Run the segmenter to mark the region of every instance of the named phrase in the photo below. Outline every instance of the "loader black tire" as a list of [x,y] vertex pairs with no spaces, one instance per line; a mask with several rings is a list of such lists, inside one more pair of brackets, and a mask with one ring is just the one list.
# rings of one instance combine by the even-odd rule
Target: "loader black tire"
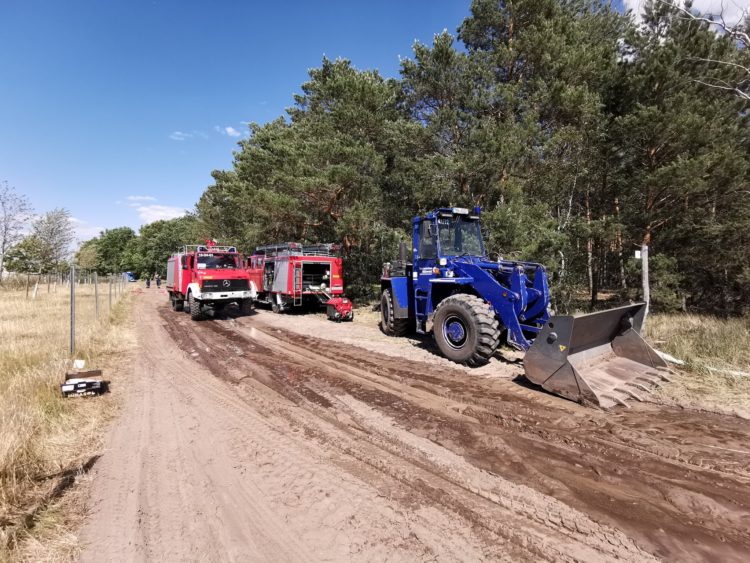
[[409,332],[410,322],[409,318],[403,319],[395,319],[393,313],[393,297],[390,289],[385,289],[381,296],[381,321],[380,326],[383,333],[389,336],[404,336]]
[[204,314],[202,310],[201,303],[193,297],[191,292],[188,297],[189,309],[190,315],[192,320],[197,321],[204,319]]
[[437,307],[433,321],[433,335],[438,346],[444,356],[455,362],[472,366],[479,366],[487,363],[498,347],[500,339],[500,329],[499,322],[491,306],[479,297],[468,294],[458,294],[447,297]]
[[253,300],[249,298],[240,300],[240,313],[243,315],[250,315],[253,310]]

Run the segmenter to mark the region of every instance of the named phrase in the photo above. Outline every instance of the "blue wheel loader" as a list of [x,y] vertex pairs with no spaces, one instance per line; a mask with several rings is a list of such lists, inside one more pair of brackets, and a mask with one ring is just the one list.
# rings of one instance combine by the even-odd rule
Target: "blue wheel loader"
[[480,208],[442,208],[413,219],[412,252],[402,243],[398,260],[384,264],[381,282],[381,329],[386,335],[401,336],[413,331],[419,334],[432,333],[438,347],[444,356],[458,363],[474,366],[488,363],[503,339],[511,346],[525,352],[524,365],[526,379],[548,391],[574,401],[609,408],[631,399],[641,400],[640,392],[648,392],[668,380],[666,363],[639,335],[645,308],[644,304],[634,304],[580,316],[551,316],[547,274],[543,265],[537,263],[489,258],[486,253],[480,227]]

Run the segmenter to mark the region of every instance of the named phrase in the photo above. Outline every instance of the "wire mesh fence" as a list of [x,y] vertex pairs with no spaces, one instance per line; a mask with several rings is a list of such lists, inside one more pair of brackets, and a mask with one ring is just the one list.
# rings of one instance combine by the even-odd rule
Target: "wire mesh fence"
[[[46,274],[23,274],[6,277],[0,287],[0,293],[5,304],[2,308],[6,313],[3,320],[13,322],[15,317],[18,323],[22,317],[26,323],[33,318],[35,323],[47,324],[49,328],[45,332],[55,348],[64,348],[72,358],[81,339],[88,339],[92,331],[96,331],[98,323],[109,316],[118,302],[128,289],[128,277],[124,274],[114,274],[101,276],[96,273],[71,267],[68,271]],[[39,313],[31,316],[27,314],[29,310]]]

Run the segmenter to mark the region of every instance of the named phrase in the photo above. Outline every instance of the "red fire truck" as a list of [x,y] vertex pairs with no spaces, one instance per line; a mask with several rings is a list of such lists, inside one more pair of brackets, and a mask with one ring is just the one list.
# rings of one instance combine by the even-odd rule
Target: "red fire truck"
[[351,320],[353,316],[351,301],[343,296],[344,289],[342,259],[339,253],[340,246],[336,244],[324,244],[304,245],[292,242],[258,246],[246,262],[251,284],[257,288],[257,301],[270,304],[274,312],[279,313],[297,307],[326,305],[327,313],[332,320]]
[[238,304],[243,314],[247,314],[251,310],[256,291],[248,276],[248,272],[244,269],[242,257],[234,247],[216,245],[214,241],[206,241],[206,245],[186,245],[168,259],[166,287],[174,310],[181,311],[186,307],[194,320],[199,320],[205,317],[205,311],[208,306],[217,311],[233,301]]

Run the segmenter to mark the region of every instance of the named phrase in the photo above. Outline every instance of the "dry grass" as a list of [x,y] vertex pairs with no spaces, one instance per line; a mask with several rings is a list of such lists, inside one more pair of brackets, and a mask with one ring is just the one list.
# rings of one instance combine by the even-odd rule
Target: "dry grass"
[[665,386],[661,393],[663,397],[680,405],[720,412],[736,414],[750,418],[750,317],[724,319],[703,315],[679,314],[655,314],[649,316],[646,329],[646,336],[658,349],[686,362],[673,384]]
[[[48,293],[45,287],[41,287],[35,300],[26,299],[24,290],[0,289],[0,340],[2,347],[0,358],[0,498],[0,560],[73,559],[78,546],[66,532],[76,511],[63,510],[53,497],[62,482],[70,483],[81,474],[81,468],[99,448],[103,423],[118,406],[114,396],[62,399],[59,387],[65,371],[69,368],[69,291],[64,286]],[[106,379],[132,342],[132,328],[127,321],[130,297],[128,291],[108,309],[108,285],[100,283],[100,316],[96,319],[93,286],[76,287],[76,358],[86,359],[88,367],[103,368]],[[50,541],[38,542],[38,538],[46,536]]]

